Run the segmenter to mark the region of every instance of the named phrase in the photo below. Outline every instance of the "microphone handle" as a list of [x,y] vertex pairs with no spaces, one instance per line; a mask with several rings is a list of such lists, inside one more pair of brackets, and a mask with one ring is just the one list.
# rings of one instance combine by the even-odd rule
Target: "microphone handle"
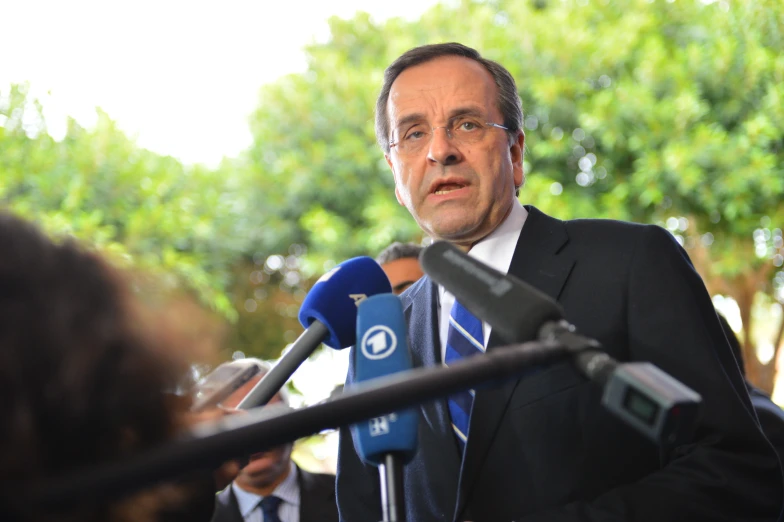
[[246,409],[266,405],[280,390],[299,367],[329,335],[329,329],[321,322],[316,320],[307,328],[293,344],[290,349],[278,362],[254,387],[237,405],[237,409]]
[[380,482],[383,522],[404,522],[403,485],[403,478],[402,462],[400,458],[392,452],[384,455],[383,463],[378,466]]

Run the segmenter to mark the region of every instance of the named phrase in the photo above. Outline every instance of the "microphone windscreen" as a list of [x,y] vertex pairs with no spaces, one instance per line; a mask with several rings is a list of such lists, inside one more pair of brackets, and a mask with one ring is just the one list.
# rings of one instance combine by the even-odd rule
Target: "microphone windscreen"
[[547,322],[560,320],[564,314],[560,305],[544,293],[511,275],[505,275],[470,256],[448,242],[441,241],[431,244],[420,253],[420,263],[425,273],[433,280],[455,296],[456,300],[478,318],[486,322],[508,343],[521,343],[538,339],[540,328]]
[[377,262],[369,257],[363,256],[350,259],[340,264],[325,274],[317,281],[304,300],[299,312],[298,319],[305,329],[317,320],[326,326],[329,331],[329,337],[323,342],[336,350],[355,345],[355,329],[357,317],[357,306],[360,301],[372,295],[391,292],[391,286],[387,277]]
[[[413,367],[407,339],[407,331],[401,303],[397,296],[389,293],[370,297],[360,303],[357,322],[357,343],[353,350],[355,374],[354,384],[359,384],[365,381],[406,371]],[[404,463],[409,461],[416,452],[418,415],[415,408],[392,413],[351,426],[351,431],[357,453],[364,462],[375,465],[382,463],[384,455],[393,453],[401,457]]]

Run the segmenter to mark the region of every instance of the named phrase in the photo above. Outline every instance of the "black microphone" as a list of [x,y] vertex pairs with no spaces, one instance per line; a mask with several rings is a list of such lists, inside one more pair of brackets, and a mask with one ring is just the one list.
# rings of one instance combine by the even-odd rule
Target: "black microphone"
[[315,284],[304,300],[299,313],[299,319],[305,330],[293,344],[288,352],[262,378],[237,405],[237,409],[246,409],[267,404],[297,369],[315,350],[323,342],[335,349],[347,348],[355,343],[355,329],[358,303],[369,296],[392,291],[389,280],[379,265],[371,257],[363,256],[346,260],[322,276]]
[[478,318],[488,323],[508,343],[519,343],[538,339],[547,343],[564,345],[573,355],[573,363],[583,375],[602,386],[603,390],[602,404],[623,421],[660,445],[675,444],[690,438],[699,414],[701,395],[673,378],[652,364],[646,362],[618,363],[602,350],[598,341],[579,335],[574,327],[563,319],[563,310],[557,303],[544,293],[511,275],[504,275],[468,255],[448,242],[435,242],[420,253],[420,263],[426,274],[452,294],[461,304]]

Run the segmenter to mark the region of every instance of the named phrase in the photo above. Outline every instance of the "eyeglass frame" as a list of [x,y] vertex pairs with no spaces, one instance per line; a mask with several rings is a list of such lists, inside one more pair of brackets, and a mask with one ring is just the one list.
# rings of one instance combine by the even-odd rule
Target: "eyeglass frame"
[[[439,126],[431,127],[431,131],[433,136],[435,135],[435,130],[440,128],[444,128],[448,139],[451,140],[454,138],[449,129],[449,125],[445,125],[443,126]],[[510,130],[509,128],[497,123],[491,122],[485,122],[482,124],[492,127],[499,128],[506,131]],[[390,149],[399,145],[401,140],[393,141],[390,139],[389,147]],[[400,151],[399,147],[397,150]]]

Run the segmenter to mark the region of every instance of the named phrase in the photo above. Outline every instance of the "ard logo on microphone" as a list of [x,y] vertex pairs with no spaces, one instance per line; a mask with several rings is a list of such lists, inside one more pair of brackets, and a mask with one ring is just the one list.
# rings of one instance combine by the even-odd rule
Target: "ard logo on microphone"
[[368,359],[375,360],[384,359],[393,353],[397,345],[397,338],[394,332],[390,328],[383,325],[376,325],[367,330],[361,341],[361,350],[363,355]]

